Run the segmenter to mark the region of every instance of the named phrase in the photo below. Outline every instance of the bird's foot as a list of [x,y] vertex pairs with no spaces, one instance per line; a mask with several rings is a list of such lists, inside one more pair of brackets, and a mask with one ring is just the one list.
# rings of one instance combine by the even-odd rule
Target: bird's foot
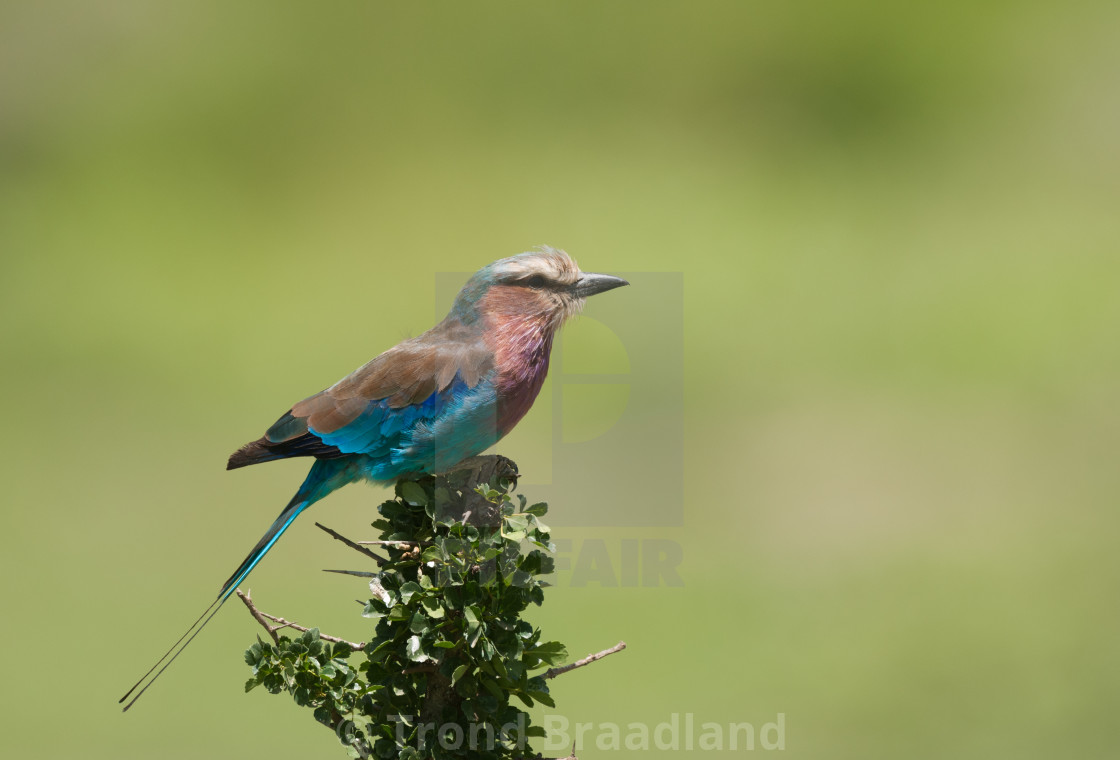
[[466,483],[469,488],[474,488],[480,485],[487,485],[503,490],[512,490],[516,487],[519,476],[519,472],[516,463],[506,457],[499,455],[489,455],[471,457],[462,461],[455,466],[451,472],[460,472],[465,471],[469,473]]
[[515,486],[519,475],[516,464],[508,458],[498,455],[470,457],[459,463],[450,471],[438,477],[445,479],[453,494],[451,504],[447,505],[447,516],[478,527],[486,526],[493,527],[501,524],[500,503],[494,503],[475,492],[479,485],[507,493]]

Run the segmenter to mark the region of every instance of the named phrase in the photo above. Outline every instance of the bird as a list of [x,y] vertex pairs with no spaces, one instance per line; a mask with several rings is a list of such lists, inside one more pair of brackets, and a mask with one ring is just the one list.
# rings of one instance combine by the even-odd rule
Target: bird
[[390,348],[330,387],[293,405],[260,438],[243,445],[228,458],[227,470],[288,458],[309,457],[315,459],[304,481],[285,508],[221,588],[216,599],[147,673],[119,700],[127,711],[192,641],[301,513],[340,487],[362,480],[385,486],[404,478],[447,472],[495,444],[526,415],[540,391],[547,374],[554,337],[563,324],[581,311],[588,297],[630,284],[618,276],[583,272],[565,251],[546,246],[494,261],[471,276],[456,297],[447,316],[430,330]]

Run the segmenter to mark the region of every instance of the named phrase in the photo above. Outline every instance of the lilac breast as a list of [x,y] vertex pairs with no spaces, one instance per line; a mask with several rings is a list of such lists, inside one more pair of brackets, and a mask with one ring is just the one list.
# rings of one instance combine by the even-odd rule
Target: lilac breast
[[503,340],[496,348],[498,411],[497,425],[501,435],[508,433],[526,414],[535,400],[542,386],[548,371],[552,341],[552,331],[539,325],[524,325],[522,330],[501,331]]

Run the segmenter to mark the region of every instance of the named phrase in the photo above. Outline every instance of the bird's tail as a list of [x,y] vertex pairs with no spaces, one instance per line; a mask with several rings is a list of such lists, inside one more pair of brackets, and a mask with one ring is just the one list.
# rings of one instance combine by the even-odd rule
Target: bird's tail
[[298,516],[318,498],[310,498],[302,487],[285,508],[241,564],[223,585],[218,597],[218,602],[224,602],[238,585],[253,569]]
[[351,480],[345,476],[345,465],[337,460],[317,460],[299,490],[254,548],[222,587],[218,596],[175,643],[119,701],[123,703],[135,693],[122,710],[127,711],[186,648],[213,617],[237,587],[260,561],[299,514],[332,491]]

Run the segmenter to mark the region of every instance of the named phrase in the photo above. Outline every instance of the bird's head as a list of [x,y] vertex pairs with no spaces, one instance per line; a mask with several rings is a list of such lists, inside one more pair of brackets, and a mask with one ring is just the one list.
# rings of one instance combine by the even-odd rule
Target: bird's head
[[526,319],[545,324],[555,330],[569,317],[579,312],[589,296],[629,284],[625,279],[609,275],[582,272],[574,260],[564,251],[545,246],[537,250],[498,260],[484,267],[472,276],[456,298],[451,314],[464,322],[472,322],[485,315],[506,320]]

